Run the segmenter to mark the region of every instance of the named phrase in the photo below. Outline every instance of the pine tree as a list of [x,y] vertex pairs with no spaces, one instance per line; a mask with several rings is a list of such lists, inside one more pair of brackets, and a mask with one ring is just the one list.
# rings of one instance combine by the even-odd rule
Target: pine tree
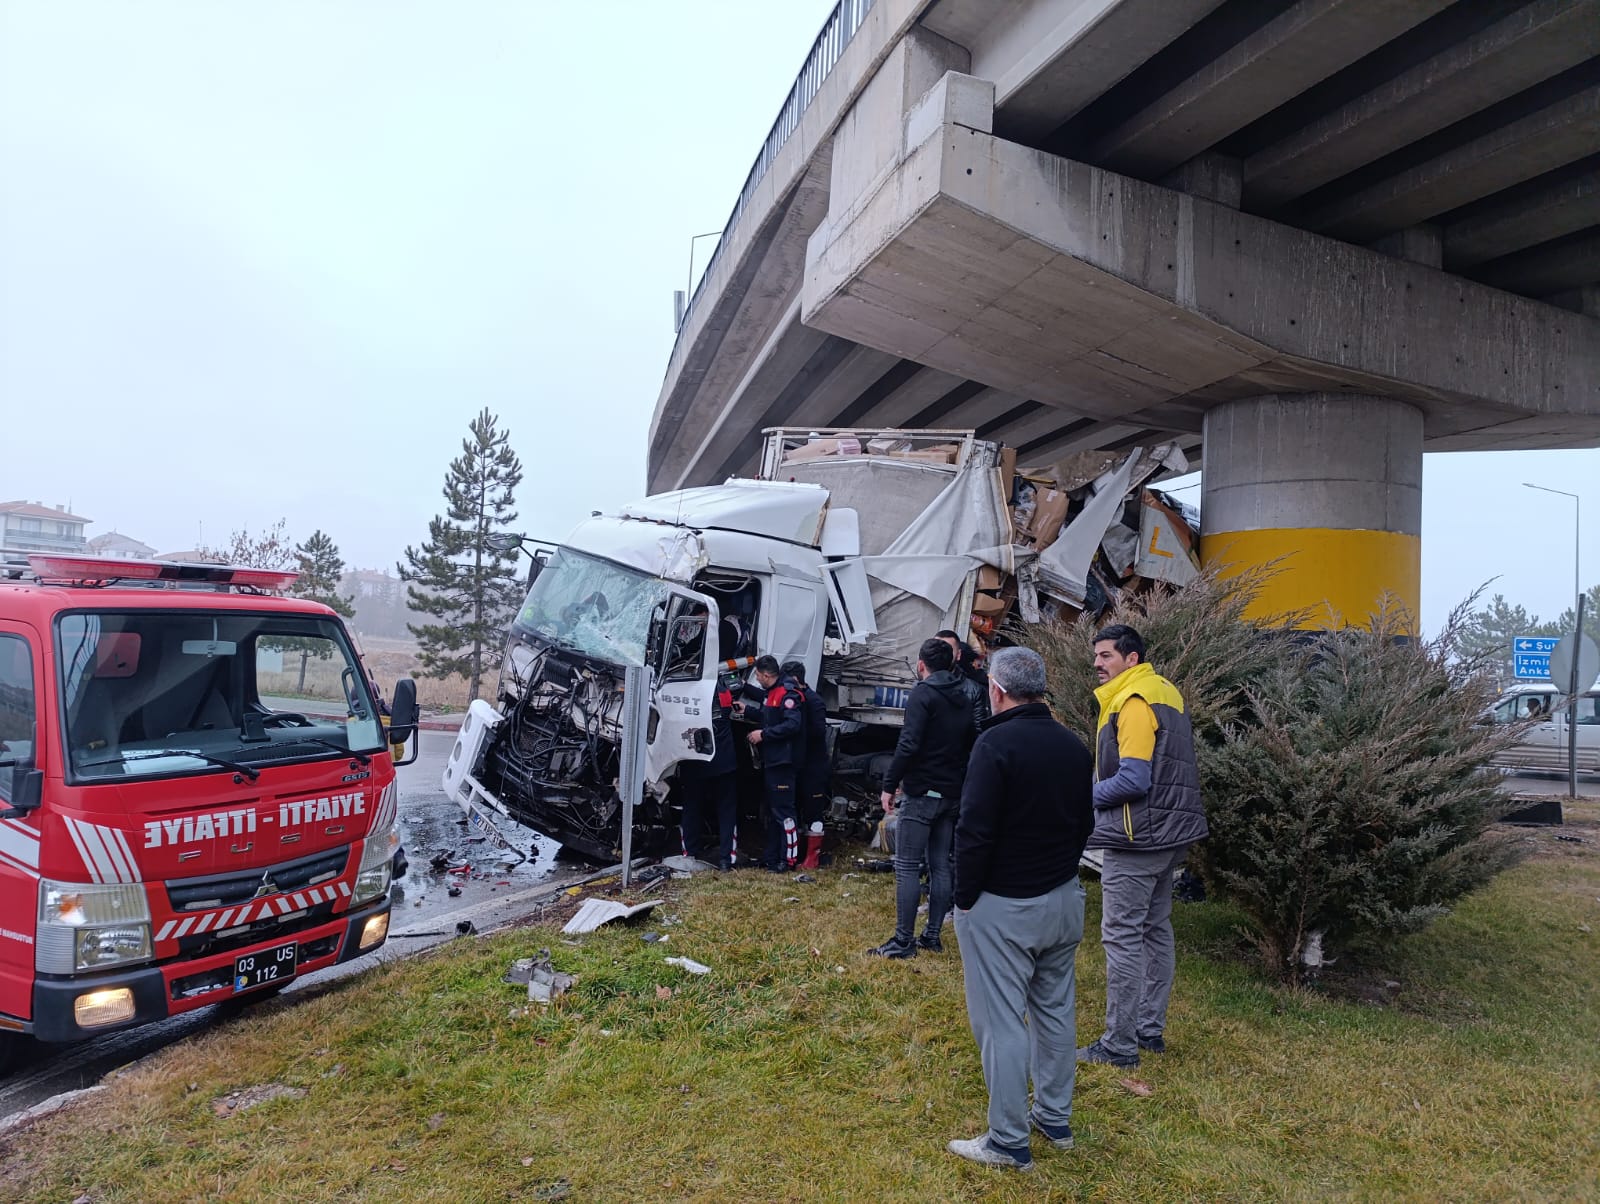
[[[318,529],[294,550],[299,576],[290,590],[293,595],[326,605],[345,618],[353,617],[354,611],[351,599],[338,593],[344,567],[336,546],[330,537]],[[324,660],[331,657],[333,649],[325,639],[286,639],[279,642],[285,650],[297,650],[301,653],[297,693],[304,693],[307,662],[312,655]]]
[[1487,605],[1471,611],[1464,624],[1461,641],[1461,652],[1468,660],[1490,666],[1501,684],[1511,680],[1513,667],[1512,645],[1513,637],[1538,634],[1539,620],[1520,605],[1510,605],[1503,595],[1496,593]]
[[1327,950],[1371,947],[1386,937],[1423,926],[1504,866],[1510,846],[1494,840],[1488,826],[1513,804],[1485,764],[1521,734],[1514,725],[1480,725],[1477,721],[1496,694],[1491,680],[1461,646],[1469,598],[1433,642],[1402,639],[1398,612],[1380,613],[1370,627],[1317,632],[1254,624],[1244,614],[1272,569],[1222,581],[1209,571],[1181,589],[1124,595],[1110,615],[1032,629],[1029,638],[1048,664],[1052,706],[1067,725],[1092,738],[1096,722],[1091,656],[1094,632],[1113,622],[1131,624],[1144,635],[1152,666],[1182,690],[1193,728],[1210,835],[1190,857],[1213,891],[1238,907],[1273,976],[1294,982],[1304,971],[1302,955],[1314,937]]
[[428,539],[419,550],[408,546],[399,568],[412,610],[432,617],[440,622],[406,627],[418,641],[422,674],[432,677],[466,676],[469,700],[479,697],[487,656],[502,646],[506,624],[522,592],[512,556],[487,547],[487,537],[515,522],[514,492],[522,477],[521,464],[509,444],[509,432],[498,427],[498,418],[486,408],[472,421],[460,455],[449,465],[443,491],[447,512],[430,520]]

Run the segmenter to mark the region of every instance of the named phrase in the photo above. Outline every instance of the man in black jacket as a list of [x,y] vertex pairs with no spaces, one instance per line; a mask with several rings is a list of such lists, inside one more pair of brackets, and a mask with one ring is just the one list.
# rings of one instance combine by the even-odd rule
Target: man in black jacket
[[[898,959],[913,957],[919,948],[942,952],[941,929],[951,903],[951,846],[968,753],[977,734],[972,709],[961,678],[952,671],[953,653],[944,641],[934,637],[921,644],[917,671],[920,681],[909,697],[895,754],[884,780],[881,800],[886,814],[895,811],[895,791],[903,782],[905,795],[895,836],[896,928],[892,939],[867,951],[872,955]],[[927,922],[923,935],[914,940],[916,916],[921,894],[920,875],[925,862],[929,872],[930,894]]]
[[803,697],[792,679],[782,676],[779,663],[772,655],[762,655],[754,666],[756,678],[766,692],[761,711],[761,727],[748,736],[749,743],[760,751],[768,812],[768,829],[762,865],[771,872],[786,872],[794,867],[798,854],[798,833],[795,795],[797,768],[805,762],[805,732],[803,724]]
[[955,658],[954,671],[963,678],[965,690],[971,698],[977,724],[980,728],[990,717],[987,674],[977,666],[977,656],[973,649],[952,630],[945,629],[935,633],[936,637],[946,642],[952,649]]
[[[1057,1149],[1072,1148],[1070,1120],[1075,1073],[1075,954],[1083,932],[1084,900],[1076,869],[1093,827],[1092,758],[1082,742],[1054,719],[1044,701],[1046,682],[1043,660],[1029,649],[1009,648],[994,652],[989,663],[989,698],[994,715],[974,745],[965,781],[955,839],[955,921],[961,948],[968,1013],[989,1091],[988,1131],[974,1139],[949,1142],[952,1153],[984,1165],[1030,1170],[1029,1122]],[[1033,1108],[1028,1105],[1029,1075],[1033,1081]]]

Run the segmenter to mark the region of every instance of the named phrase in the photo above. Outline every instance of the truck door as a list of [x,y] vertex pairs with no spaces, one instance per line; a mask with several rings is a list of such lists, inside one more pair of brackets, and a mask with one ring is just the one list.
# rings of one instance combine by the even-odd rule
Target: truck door
[[[41,720],[43,705],[42,675],[46,668],[36,650],[39,645],[31,627],[0,621],[0,808],[32,804],[39,797],[46,760],[41,745],[45,727]],[[0,950],[0,1012],[19,1017],[30,1016],[34,959],[32,949],[33,917],[38,906],[40,832],[39,811],[0,819],[0,913],[17,936],[8,936]]]
[[653,623],[647,656],[653,673],[654,691],[645,755],[646,781],[659,781],[680,760],[710,760],[714,752],[713,720],[719,663],[715,657],[714,641],[720,620],[716,604],[709,596],[673,587]]

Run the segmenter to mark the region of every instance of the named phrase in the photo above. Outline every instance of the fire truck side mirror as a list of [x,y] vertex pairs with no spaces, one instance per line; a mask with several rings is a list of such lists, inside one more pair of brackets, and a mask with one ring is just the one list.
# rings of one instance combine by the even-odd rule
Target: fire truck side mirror
[[[405,745],[417,734],[417,727],[420,716],[414,679],[404,678],[396,682],[390,708],[388,739],[392,749],[402,753]],[[396,766],[408,765],[415,761],[421,752],[418,744],[407,759],[396,754],[395,762]]]
[[9,778],[8,787],[0,797],[9,802],[9,806],[0,806],[0,818],[14,819],[38,809],[42,802],[43,771],[22,765],[14,765],[0,769],[0,781]]

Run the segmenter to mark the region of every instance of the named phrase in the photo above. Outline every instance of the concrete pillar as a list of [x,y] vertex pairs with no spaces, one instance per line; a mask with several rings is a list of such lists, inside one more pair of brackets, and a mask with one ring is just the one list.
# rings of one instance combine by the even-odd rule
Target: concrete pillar
[[1226,403],[1207,411],[1204,423],[1201,561],[1243,567],[1283,561],[1252,609],[1257,618],[1305,609],[1312,611],[1304,625],[1316,628],[1330,623],[1363,624],[1387,594],[1414,617],[1419,609],[1423,414],[1413,406],[1382,397],[1328,393],[1270,395]]

